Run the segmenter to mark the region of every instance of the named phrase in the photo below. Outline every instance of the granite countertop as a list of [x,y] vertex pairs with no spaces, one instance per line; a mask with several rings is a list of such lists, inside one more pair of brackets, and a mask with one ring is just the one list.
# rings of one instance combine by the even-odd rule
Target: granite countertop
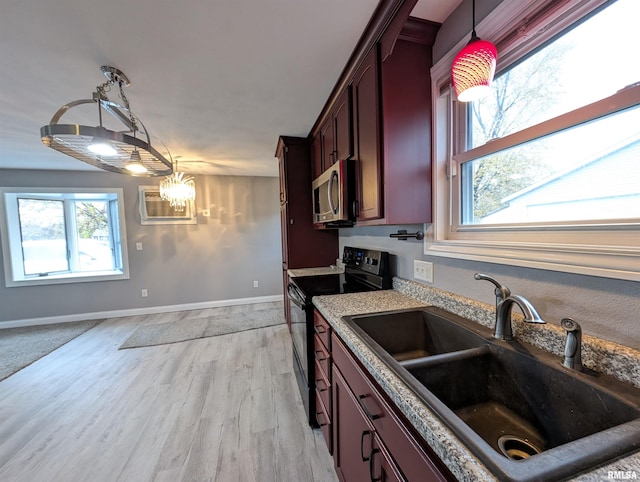
[[[432,305],[438,306],[487,326],[493,327],[495,312],[495,307],[411,281],[394,278],[394,290],[313,297],[313,303],[373,377],[458,480],[472,482],[498,480],[439,419],[386,365],[376,354],[367,347],[342,319],[343,316],[394,310],[416,308]],[[583,340],[583,363],[590,368],[609,374],[640,387],[640,352],[612,343],[585,336]],[[549,324],[538,326],[532,331],[527,323],[514,323],[515,337],[561,356],[564,344],[564,332],[561,327]],[[577,482],[591,482],[607,480],[609,471],[633,471],[640,477],[640,451],[570,480]]]
[[344,273],[344,266],[338,266],[332,265],[327,267],[302,268],[296,269],[289,269],[287,272],[290,277],[315,276],[320,275],[335,274],[339,274]]

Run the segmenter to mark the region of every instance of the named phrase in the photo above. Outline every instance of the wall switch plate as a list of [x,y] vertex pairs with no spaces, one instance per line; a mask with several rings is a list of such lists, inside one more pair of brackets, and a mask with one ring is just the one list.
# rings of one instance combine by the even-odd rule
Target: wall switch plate
[[148,290],[146,289],[142,289],[141,292],[141,297],[143,297],[143,298],[148,296]]
[[259,287],[259,283],[258,280],[254,280],[253,283],[253,288],[257,288]]
[[433,263],[425,261],[418,260],[414,260],[414,273],[413,275],[414,279],[428,282],[433,284]]

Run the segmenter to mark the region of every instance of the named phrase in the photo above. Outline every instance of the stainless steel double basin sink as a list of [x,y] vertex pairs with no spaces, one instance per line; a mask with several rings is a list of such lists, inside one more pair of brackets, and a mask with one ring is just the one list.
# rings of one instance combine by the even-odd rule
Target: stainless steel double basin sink
[[523,343],[494,340],[490,329],[436,307],[346,317],[342,318],[373,352],[387,365],[500,480],[526,481],[559,480],[583,472],[640,448],[640,389],[595,372],[570,370],[562,366],[560,358]]

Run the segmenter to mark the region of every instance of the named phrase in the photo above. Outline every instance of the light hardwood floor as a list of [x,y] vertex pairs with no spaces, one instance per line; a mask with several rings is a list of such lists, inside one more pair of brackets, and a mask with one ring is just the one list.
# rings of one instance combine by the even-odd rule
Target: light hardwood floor
[[195,315],[191,313],[169,313],[108,320],[0,383],[0,482],[156,481],[283,482],[336,482],[333,463],[320,432],[307,426],[291,366],[291,340],[285,325],[162,346],[117,350],[137,326]]

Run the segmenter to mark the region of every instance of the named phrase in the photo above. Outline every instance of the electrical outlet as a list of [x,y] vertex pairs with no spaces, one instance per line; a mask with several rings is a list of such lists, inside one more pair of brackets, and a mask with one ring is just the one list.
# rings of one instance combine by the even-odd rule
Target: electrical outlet
[[208,209],[203,209],[202,212],[202,216],[206,217],[210,217],[210,210]]
[[257,288],[259,287],[259,283],[258,280],[254,280],[253,283],[253,288]]
[[144,248],[143,247],[141,242],[137,242],[136,245],[136,250],[140,251]]
[[146,289],[142,289],[141,292],[141,297],[143,297],[143,298],[148,296],[148,290]]
[[433,284],[433,263],[419,260],[414,260],[414,273],[413,275],[414,279],[428,282]]

